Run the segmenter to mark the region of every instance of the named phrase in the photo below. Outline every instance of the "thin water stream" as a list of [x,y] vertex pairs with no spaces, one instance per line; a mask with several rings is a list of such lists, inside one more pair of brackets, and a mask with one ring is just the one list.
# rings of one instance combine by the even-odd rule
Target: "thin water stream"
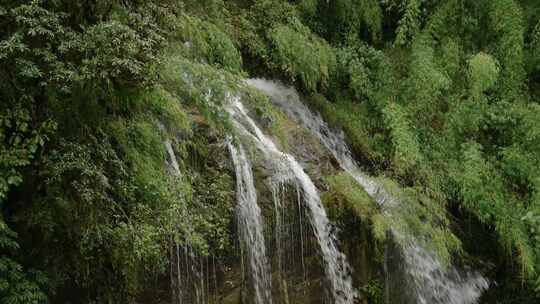
[[257,196],[253,178],[251,164],[244,149],[241,145],[237,148],[229,140],[228,147],[232,157],[236,173],[237,201],[236,214],[240,236],[248,258],[249,270],[254,292],[254,304],[271,304],[272,300],[271,296],[270,273],[267,260],[264,236],[263,233],[263,223],[260,209],[257,203]]

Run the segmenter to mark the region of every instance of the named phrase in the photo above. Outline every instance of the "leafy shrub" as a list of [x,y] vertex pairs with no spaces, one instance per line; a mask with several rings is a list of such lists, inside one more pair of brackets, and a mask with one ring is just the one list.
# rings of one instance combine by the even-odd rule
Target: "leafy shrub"
[[324,41],[316,36],[307,28],[297,21],[289,25],[280,25],[271,30],[270,35],[274,45],[273,57],[278,67],[286,74],[293,79],[299,79],[303,85],[308,90],[313,91],[320,87],[324,88],[327,84],[332,70],[335,66],[335,55],[333,49]]
[[420,148],[415,132],[411,129],[411,123],[403,107],[396,103],[389,103],[383,112],[386,122],[390,131],[394,150],[393,161],[398,172],[406,172],[412,169],[421,162],[423,157]]
[[178,36],[186,43],[187,52],[191,57],[204,60],[208,63],[232,72],[240,72],[242,65],[242,59],[239,52],[227,34],[217,26],[207,21],[187,15],[183,15],[179,17],[178,32]]
[[363,43],[352,40],[352,46],[341,48],[336,51],[337,63],[337,67],[334,71],[333,77],[338,84],[338,87],[334,88],[337,91],[351,91],[356,99],[361,102],[365,99],[374,104],[378,104],[380,98],[384,98],[383,95],[388,88],[387,86],[391,83],[392,75],[388,65],[387,57],[381,52]]
[[489,17],[491,26],[498,39],[496,50],[497,57],[501,65],[501,82],[500,89],[502,93],[511,98],[515,97],[521,93],[525,79],[524,60],[524,37],[523,14],[520,5],[513,0],[498,0],[491,2]]
[[390,7],[397,7],[402,14],[401,18],[399,21],[396,31],[395,45],[399,46],[403,46],[408,44],[417,33],[419,32],[421,24],[421,6],[424,1],[422,0],[409,0],[405,1],[399,1],[396,5],[395,1],[389,1],[391,5]]
[[[318,9],[317,13],[319,22],[324,22],[324,26],[319,26],[319,30],[328,41],[334,42],[342,40],[349,35],[353,35],[364,38],[367,40],[378,41],[382,33],[382,21],[383,13],[381,5],[378,1],[368,0],[337,0],[332,2],[326,1],[318,1]],[[302,8],[305,10],[310,10],[312,15],[314,4],[309,3],[309,1],[304,1]]]
[[479,53],[469,60],[469,76],[471,84],[472,95],[478,98],[480,94],[489,89],[496,83],[498,76],[499,72],[499,68],[496,61],[492,57],[487,54],[483,53]]
[[459,167],[455,168],[453,174],[455,181],[460,187],[460,193],[464,206],[470,210],[484,223],[494,225],[504,247],[509,254],[517,254],[524,274],[529,275],[534,272],[534,254],[531,248],[525,227],[519,218],[524,214],[523,205],[517,201],[504,190],[504,181],[489,161],[484,158],[480,145],[476,143],[463,144],[463,158]]

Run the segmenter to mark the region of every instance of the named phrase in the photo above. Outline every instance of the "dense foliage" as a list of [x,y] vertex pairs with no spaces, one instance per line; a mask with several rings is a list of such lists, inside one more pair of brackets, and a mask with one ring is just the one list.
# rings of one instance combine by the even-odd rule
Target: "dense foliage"
[[[242,75],[272,76],[294,84],[333,127],[343,129],[357,157],[370,173],[387,177],[403,188],[419,223],[428,222],[435,231],[425,233],[441,242],[441,255],[449,259],[460,245],[455,236],[459,237],[466,252],[492,262],[486,269],[501,285],[492,295],[505,303],[538,301],[540,292],[540,49],[540,3],[532,0],[383,0],[233,0],[74,1],[6,0],[0,2],[0,303],[85,302],[128,303],[166,278],[171,244],[191,243],[200,256],[226,254],[232,247],[228,229],[231,219],[234,186],[223,157],[215,157],[228,126],[221,105],[228,91],[237,89]],[[366,202],[345,177],[339,175],[328,180],[360,216],[371,220],[376,234],[383,238],[384,225],[370,206],[353,204],[357,201]],[[171,161],[162,143],[171,141],[183,174],[172,174],[165,164]],[[484,241],[490,250],[478,249]]]

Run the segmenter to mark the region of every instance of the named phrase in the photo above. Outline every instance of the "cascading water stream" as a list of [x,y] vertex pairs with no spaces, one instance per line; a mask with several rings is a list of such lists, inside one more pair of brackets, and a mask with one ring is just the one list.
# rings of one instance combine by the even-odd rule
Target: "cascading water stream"
[[167,153],[168,156],[167,161],[167,166],[173,175],[177,176],[181,176],[181,174],[178,162],[172,147],[172,144],[170,139],[166,139],[164,143]]
[[[472,273],[461,273],[454,267],[445,268],[435,255],[420,245],[419,241],[413,235],[405,235],[391,227],[392,236],[401,240],[399,244],[403,257],[405,271],[409,281],[406,285],[412,285],[416,303],[443,304],[474,304],[488,285],[488,281],[478,274]],[[343,132],[336,132],[328,127],[320,115],[310,111],[308,107],[302,103],[297,92],[292,88],[288,88],[279,83],[260,79],[251,79],[246,82],[268,95],[272,102],[284,110],[289,117],[310,130],[333,155],[344,170],[351,175],[380,206],[386,217],[399,217],[398,210],[399,201],[391,195],[373,179],[362,172],[353,157],[346,143]]]
[[312,112],[301,102],[298,94],[294,88],[289,88],[279,83],[262,79],[250,79],[246,82],[251,86],[256,88],[268,95],[273,103],[283,109],[288,116],[312,132],[332,154],[336,159],[341,167],[354,178],[375,201],[382,206],[394,205],[398,203],[397,200],[390,195],[375,181],[361,171],[355,161],[346,142],[343,132],[336,132],[330,129],[324,121],[321,116]]
[[228,147],[232,157],[236,172],[237,202],[236,212],[239,232],[247,254],[254,291],[254,304],[272,304],[270,279],[263,232],[263,224],[261,215],[261,211],[257,203],[257,196],[254,183],[251,165],[249,160],[242,146],[236,147],[229,140]]
[[[181,205],[180,216],[185,222],[185,227],[186,237],[182,246],[176,241],[171,248],[171,287],[173,291],[173,299],[174,303],[181,304],[186,303],[205,304],[210,302],[210,271],[208,263],[208,257],[197,256],[191,242],[191,217],[185,205]],[[166,165],[172,176],[182,180],[182,174],[170,139],[165,139],[164,144],[167,154]],[[212,274],[215,280],[216,277],[215,265]]]
[[232,98],[231,102],[227,109],[230,114],[236,126],[242,131],[253,139],[258,147],[273,164],[276,170],[275,177],[275,184],[279,185],[289,181],[294,181],[302,192],[302,198],[309,210],[310,220],[315,234],[321,250],[322,256],[325,266],[325,273],[331,285],[332,296],[336,304],[351,304],[356,295],[349,273],[350,269],[345,257],[337,248],[335,236],[332,231],[332,226],[321,203],[317,189],[309,177],[297,161],[290,155],[280,151],[270,138],[264,135],[260,129],[256,124],[248,115],[243,105],[238,98]]

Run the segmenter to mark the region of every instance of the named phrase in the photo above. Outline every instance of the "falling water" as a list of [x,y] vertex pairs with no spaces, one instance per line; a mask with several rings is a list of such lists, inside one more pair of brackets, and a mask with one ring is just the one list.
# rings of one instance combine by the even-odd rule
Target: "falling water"
[[349,275],[350,269],[345,257],[337,248],[335,235],[332,232],[332,227],[322,206],[318,192],[315,186],[309,177],[304,171],[300,165],[291,155],[281,152],[272,141],[267,137],[247,114],[239,98],[233,98],[228,108],[228,110],[231,115],[236,126],[245,133],[250,135],[260,150],[262,150],[266,157],[273,162],[276,172],[274,175],[276,180],[276,185],[291,181],[295,182],[302,191],[302,197],[309,210],[310,220],[318,242],[320,247],[325,266],[325,273],[331,285],[331,290],[335,303],[340,304],[351,304],[356,294]]
[[[197,256],[191,242],[191,217],[185,205],[181,205],[180,216],[185,222],[186,236],[181,246],[177,240],[171,247],[171,285],[173,292],[173,302],[180,304],[186,303],[203,304],[209,303],[210,288],[208,283],[210,274],[209,275],[208,257],[203,257]],[[172,176],[182,179],[180,167],[173,149],[171,139],[166,139],[164,143],[167,154],[166,163],[167,168]],[[215,268],[212,276],[216,276]],[[203,261],[206,260],[206,269]],[[164,126],[160,125],[161,129]]]
[[178,162],[173,149],[172,144],[170,139],[166,139],[164,143],[167,153],[167,159],[166,163],[169,170],[172,174],[176,176],[180,176],[181,174]]
[[[481,294],[488,286],[487,280],[475,273],[461,273],[453,267],[445,268],[435,255],[420,245],[418,240],[410,235],[404,236],[393,228],[392,235],[401,239],[400,245],[404,262],[405,273],[408,277],[407,282],[413,290],[416,303],[455,304],[470,304],[475,303]],[[380,206],[386,216],[393,216],[399,201],[391,195],[373,179],[362,172],[353,157],[346,143],[343,132],[337,132],[329,128],[320,115],[312,112],[301,102],[297,92],[292,88],[288,88],[279,83],[260,79],[249,79],[248,84],[262,91],[268,95],[273,103],[277,105],[285,111],[287,115],[310,131],[329,149],[340,165],[342,169],[349,173]]]
[[228,142],[228,147],[232,157],[236,172],[237,198],[237,217],[239,230],[242,240],[246,247],[254,290],[254,303],[259,304],[272,303],[270,292],[271,291],[268,265],[263,234],[262,230],[263,226],[260,208],[257,204],[257,197],[253,178],[251,165],[242,146],[236,147],[230,142]]

